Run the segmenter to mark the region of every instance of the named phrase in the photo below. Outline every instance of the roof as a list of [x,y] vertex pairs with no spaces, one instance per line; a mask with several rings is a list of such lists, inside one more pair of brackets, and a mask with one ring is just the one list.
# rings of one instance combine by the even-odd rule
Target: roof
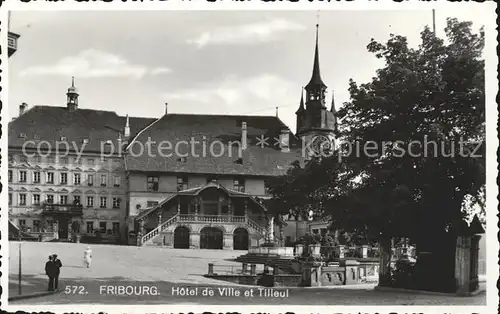
[[[123,133],[126,121],[126,117],[117,115],[115,112],[109,111],[86,109],[78,109],[74,111],[70,111],[65,107],[43,106],[34,106],[19,117],[9,123],[9,129],[8,133],[9,139],[9,148],[20,148],[28,141],[36,141],[26,145],[29,148],[34,148],[38,145],[37,141],[46,141],[52,145],[57,141],[62,141],[60,137],[66,137],[65,141],[71,146],[77,146],[78,150],[83,149],[84,152],[101,152],[101,142],[111,140],[117,152],[119,132]],[[135,135],[142,129],[156,120],[153,118],[130,118],[130,129],[131,135]],[[84,139],[88,140],[86,144],[82,143]],[[74,151],[74,147],[69,148]]]
[[[167,114],[140,133],[129,148],[129,154],[125,156],[125,164],[128,171],[164,172],[244,175],[273,176],[285,174],[290,165],[297,160],[302,161],[300,141],[290,132],[290,152],[282,152],[275,143],[274,138],[279,138],[282,129],[288,128],[279,118],[271,116],[205,115],[183,114]],[[247,129],[248,148],[240,155],[239,144],[242,132],[241,124],[246,121]],[[267,139],[268,147],[260,148],[258,138],[262,136]],[[148,140],[152,143],[157,143],[151,145],[151,154],[146,153]],[[140,153],[140,146],[145,147],[144,153]]]

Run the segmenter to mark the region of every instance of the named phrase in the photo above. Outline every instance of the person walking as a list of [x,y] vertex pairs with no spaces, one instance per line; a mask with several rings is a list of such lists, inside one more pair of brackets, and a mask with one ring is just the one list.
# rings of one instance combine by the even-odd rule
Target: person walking
[[60,269],[62,266],[62,262],[58,258],[57,254],[53,254],[54,272],[54,290],[58,290],[58,280],[60,273]]
[[89,245],[84,252],[84,265],[88,268],[90,268],[92,260],[92,251]]
[[48,287],[48,291],[54,291],[54,287],[55,271],[55,266],[52,255],[50,255],[49,258],[50,259],[46,262],[45,269],[46,274],[49,278]]

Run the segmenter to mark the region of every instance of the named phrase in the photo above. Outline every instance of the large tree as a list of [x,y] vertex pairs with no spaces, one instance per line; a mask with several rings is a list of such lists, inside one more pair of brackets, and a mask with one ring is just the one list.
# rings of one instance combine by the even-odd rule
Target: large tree
[[421,44],[415,48],[409,47],[406,37],[393,35],[385,44],[372,39],[367,47],[376,57],[385,60],[385,65],[369,83],[359,85],[352,80],[349,84],[350,100],[339,110],[341,146],[331,157],[313,161],[305,168],[294,167],[287,177],[278,178],[273,188],[275,207],[299,212],[305,208],[312,208],[329,216],[336,226],[345,230],[362,231],[385,242],[392,237],[410,237],[422,243],[428,243],[441,232],[457,229],[463,219],[462,204],[467,195],[477,197],[485,183],[484,157],[485,129],[484,61],[481,57],[484,41],[484,32],[474,33],[470,22],[462,22],[449,18],[445,30],[446,40],[438,38],[426,27],[421,33]]

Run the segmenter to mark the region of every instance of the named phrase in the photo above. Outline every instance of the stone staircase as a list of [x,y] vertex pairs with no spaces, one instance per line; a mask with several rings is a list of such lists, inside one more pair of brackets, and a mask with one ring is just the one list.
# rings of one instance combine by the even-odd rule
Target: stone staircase
[[254,221],[246,217],[233,217],[234,222],[226,217],[221,216],[217,218],[218,217],[198,216],[193,219],[187,215],[176,214],[151,231],[141,237],[141,246],[147,245],[151,245],[154,239],[160,235],[164,231],[169,227],[178,222],[189,223],[205,223],[209,222],[230,223],[241,223],[247,227],[250,234],[258,234],[264,237],[266,230]]

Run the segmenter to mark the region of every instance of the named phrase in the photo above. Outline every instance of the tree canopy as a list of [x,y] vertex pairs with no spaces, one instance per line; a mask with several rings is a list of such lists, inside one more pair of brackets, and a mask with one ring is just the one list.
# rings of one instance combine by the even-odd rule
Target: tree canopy
[[449,17],[445,30],[446,40],[438,38],[426,27],[421,33],[421,44],[415,48],[410,47],[405,37],[392,34],[385,44],[372,39],[366,48],[378,58],[385,60],[385,65],[369,83],[361,84],[349,80],[350,100],[338,111],[340,147],[329,157],[311,160],[303,169],[297,163],[289,171],[288,175],[278,178],[271,184],[272,208],[282,214],[291,211],[295,215],[301,215],[311,209],[330,218],[336,227],[354,231],[363,231],[373,237],[382,235],[413,237],[422,226],[436,230],[448,230],[463,220],[462,204],[466,195],[477,196],[485,183],[485,104],[484,61],[481,57],[484,41],[484,32],[474,33],[470,22],[461,22]]

